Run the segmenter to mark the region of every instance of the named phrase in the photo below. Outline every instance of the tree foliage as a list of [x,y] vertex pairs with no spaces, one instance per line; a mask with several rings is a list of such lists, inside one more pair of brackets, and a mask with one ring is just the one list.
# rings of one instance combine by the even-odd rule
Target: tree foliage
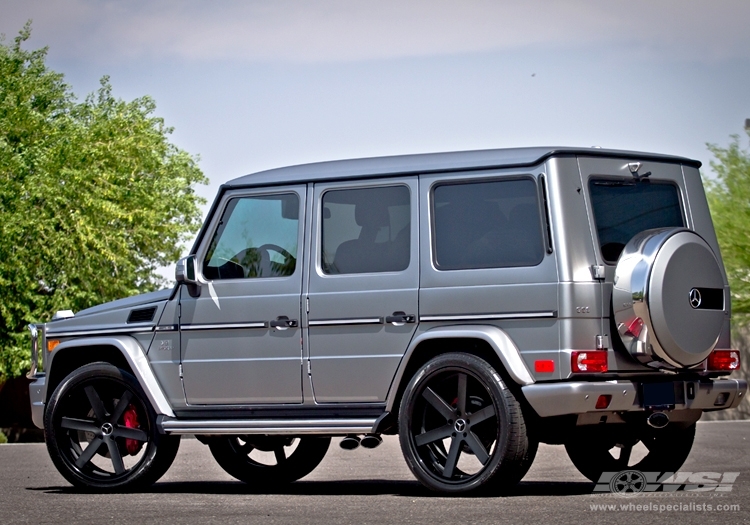
[[734,134],[728,147],[724,148],[711,144],[707,146],[716,159],[710,162],[717,178],[707,181],[708,199],[729,280],[732,293],[732,311],[745,319],[750,312],[750,152],[742,147],[740,136]]
[[171,130],[155,113],[155,102],[147,96],[128,102],[114,98],[108,77],[103,77],[98,91],[79,103],[61,75],[45,66],[47,48],[27,52],[21,46],[31,36],[28,23],[10,45],[0,40],[0,248],[0,379],[19,375],[28,364],[29,348],[26,324],[47,321],[54,311],[64,309],[80,310],[106,301],[156,289],[164,284],[155,270],[176,260],[187,237],[200,226],[200,206],[205,201],[194,192],[194,185],[207,183],[194,158],[168,141]]

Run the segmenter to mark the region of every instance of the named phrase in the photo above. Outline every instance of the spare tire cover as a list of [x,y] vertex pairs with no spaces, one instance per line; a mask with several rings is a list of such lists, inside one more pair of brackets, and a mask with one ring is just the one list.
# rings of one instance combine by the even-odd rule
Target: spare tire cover
[[613,294],[613,310],[620,337],[632,355],[642,362],[665,362],[677,367],[689,367],[702,362],[715,347],[728,314],[728,295],[721,266],[709,245],[696,233],[685,229],[670,228],[647,230],[636,235],[624,248],[616,267]]

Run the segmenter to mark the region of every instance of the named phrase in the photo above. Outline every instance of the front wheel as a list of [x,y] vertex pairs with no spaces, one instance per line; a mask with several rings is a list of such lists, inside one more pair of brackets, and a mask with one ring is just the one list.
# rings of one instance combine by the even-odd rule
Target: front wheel
[[[565,446],[570,459],[579,471],[590,480],[597,483],[604,472],[638,471],[643,472],[676,472],[686,460],[692,448],[696,428],[695,424],[685,427],[678,426],[673,423],[662,429],[655,429],[642,424],[642,426],[621,428],[621,424],[611,428],[596,428],[580,430]],[[639,443],[646,447],[646,456],[636,457],[633,450]]]
[[289,483],[298,480],[313,471],[323,459],[329,447],[331,438],[310,436],[300,437],[249,435],[223,436],[212,438],[209,443],[210,451],[219,465],[230,475],[248,484],[259,487]]
[[151,485],[165,473],[175,458],[179,445],[179,436],[160,435],[155,424],[155,414],[144,392],[135,378],[131,374],[108,363],[93,363],[75,370],[58,385],[50,399],[45,412],[45,439],[52,461],[61,474],[73,485],[80,488],[99,491],[124,491]]
[[406,388],[400,405],[399,422],[399,436],[402,450],[408,466],[420,482],[432,490],[455,494],[476,490],[490,483],[507,487],[517,484],[533,460],[534,444],[529,439],[520,405],[498,374],[486,361],[469,354],[452,353],[439,356],[425,364],[414,376]]

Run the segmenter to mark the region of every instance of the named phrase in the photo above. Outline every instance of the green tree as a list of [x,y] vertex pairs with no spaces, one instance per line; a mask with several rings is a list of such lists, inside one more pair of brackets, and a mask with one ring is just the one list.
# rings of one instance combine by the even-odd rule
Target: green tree
[[106,301],[156,289],[165,284],[155,270],[178,259],[184,242],[200,225],[200,207],[205,201],[194,192],[194,185],[207,183],[195,158],[168,141],[171,130],[155,115],[155,102],[147,96],[128,102],[113,97],[108,77],[103,77],[98,91],[79,103],[61,75],[45,66],[47,48],[26,52],[21,45],[31,36],[28,22],[11,45],[0,39],[0,240],[0,379],[20,375],[29,364],[27,323],[47,320],[56,309],[80,310]]
[[[711,166],[716,175],[715,179],[706,181],[707,195],[725,266],[727,271],[732,297],[732,347],[741,350],[741,369],[732,373],[731,377],[746,378],[750,377],[750,257],[750,165],[750,151],[744,149],[740,135],[733,135],[730,144],[725,148],[712,144],[707,145],[714,157]],[[737,408],[704,415],[704,419],[747,419],[750,415],[750,406],[745,398]]]
[[706,181],[708,199],[730,284],[732,295],[732,308],[735,320],[739,317],[744,321],[750,313],[750,233],[750,156],[750,152],[742,147],[740,135],[733,135],[731,144],[724,148],[709,143],[708,147],[715,158],[710,164],[716,175],[715,179]]

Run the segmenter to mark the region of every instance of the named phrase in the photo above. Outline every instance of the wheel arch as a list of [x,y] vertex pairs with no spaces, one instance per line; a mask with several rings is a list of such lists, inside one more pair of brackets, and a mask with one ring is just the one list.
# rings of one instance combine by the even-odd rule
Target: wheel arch
[[96,362],[105,362],[129,372],[135,377],[143,389],[156,414],[174,417],[174,414],[150,366],[142,347],[135,339],[128,337],[94,337],[67,341],[62,343],[56,348],[48,368],[49,372],[46,387],[46,400],[50,397],[59,384],[73,371],[85,365]]
[[522,359],[518,349],[506,332],[495,326],[473,325],[458,325],[433,328],[420,334],[412,340],[393,380],[386,404],[386,411],[395,415],[406,385],[417,370],[432,358],[438,355],[459,350],[476,356],[488,361],[509,384],[523,386],[533,384],[535,381]]

